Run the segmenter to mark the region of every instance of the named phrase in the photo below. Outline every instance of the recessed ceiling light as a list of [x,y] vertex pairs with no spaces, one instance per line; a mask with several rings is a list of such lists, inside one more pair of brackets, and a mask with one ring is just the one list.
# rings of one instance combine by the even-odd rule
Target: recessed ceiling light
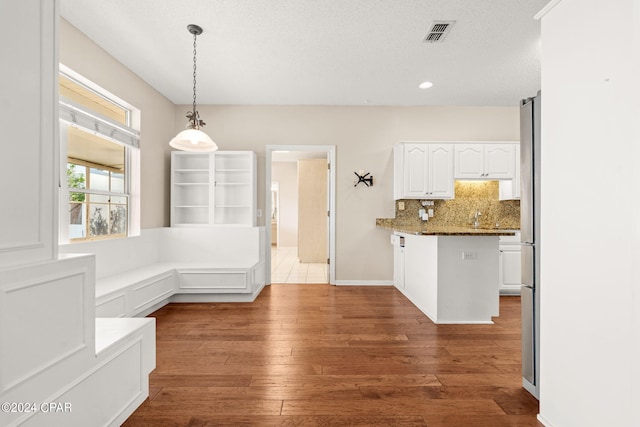
[[433,83],[428,81],[424,81],[426,82],[422,82],[419,86],[420,89],[427,89],[432,87],[433,85]]

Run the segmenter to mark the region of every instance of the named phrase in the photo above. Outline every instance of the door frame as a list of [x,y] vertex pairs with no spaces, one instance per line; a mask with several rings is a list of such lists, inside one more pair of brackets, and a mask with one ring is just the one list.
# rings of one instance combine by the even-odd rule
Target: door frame
[[[329,255],[329,284],[335,285],[335,265],[336,241],[335,237],[336,233],[335,219],[336,213],[336,145],[266,145],[265,149],[266,153],[265,182],[265,212],[271,213],[271,192],[272,170],[272,152],[277,151],[323,151],[327,153],[327,159],[330,165],[328,189],[329,197],[329,225],[328,229]],[[265,227],[265,280],[267,284],[271,284],[271,227]]]

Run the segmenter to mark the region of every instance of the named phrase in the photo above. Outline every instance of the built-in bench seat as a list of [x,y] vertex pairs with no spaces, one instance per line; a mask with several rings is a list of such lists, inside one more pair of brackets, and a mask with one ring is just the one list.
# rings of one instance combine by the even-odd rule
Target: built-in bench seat
[[208,227],[204,228],[163,228],[143,230],[140,236],[118,239],[62,245],[60,249],[62,253],[80,252],[96,254],[96,317],[122,317],[143,316],[170,302],[252,302],[264,286],[264,229],[260,227]]

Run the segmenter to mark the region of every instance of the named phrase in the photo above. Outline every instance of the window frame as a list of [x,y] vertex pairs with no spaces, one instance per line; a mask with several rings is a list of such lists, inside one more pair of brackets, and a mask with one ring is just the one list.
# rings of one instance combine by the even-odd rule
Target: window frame
[[[135,236],[140,234],[140,161],[139,138],[140,110],[98,86],[60,63],[60,75],[125,111],[125,124],[104,116],[89,108],[61,97],[59,101],[60,109],[59,119],[60,139],[60,185],[59,240],[60,244]],[[78,159],[72,159],[67,156],[68,130],[71,126],[124,147],[124,193],[90,189],[86,184],[84,189],[68,187],[67,176],[68,164],[80,165],[86,168],[86,176],[89,180],[91,167],[115,173],[115,168]],[[82,202],[86,222],[84,232],[86,236],[70,239],[70,200],[71,193],[115,197],[126,197],[126,233],[89,236],[89,212],[91,203],[88,199]],[[89,125],[93,123],[93,130]],[[109,187],[111,191],[111,181]]]

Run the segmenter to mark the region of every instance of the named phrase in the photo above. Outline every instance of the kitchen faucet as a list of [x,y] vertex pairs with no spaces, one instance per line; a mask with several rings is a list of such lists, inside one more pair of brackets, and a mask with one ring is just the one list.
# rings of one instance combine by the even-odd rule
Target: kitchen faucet
[[479,218],[481,215],[482,214],[478,211],[480,210],[476,210],[475,214],[474,215],[474,222],[473,224],[476,229],[478,228],[480,224],[479,222]]

